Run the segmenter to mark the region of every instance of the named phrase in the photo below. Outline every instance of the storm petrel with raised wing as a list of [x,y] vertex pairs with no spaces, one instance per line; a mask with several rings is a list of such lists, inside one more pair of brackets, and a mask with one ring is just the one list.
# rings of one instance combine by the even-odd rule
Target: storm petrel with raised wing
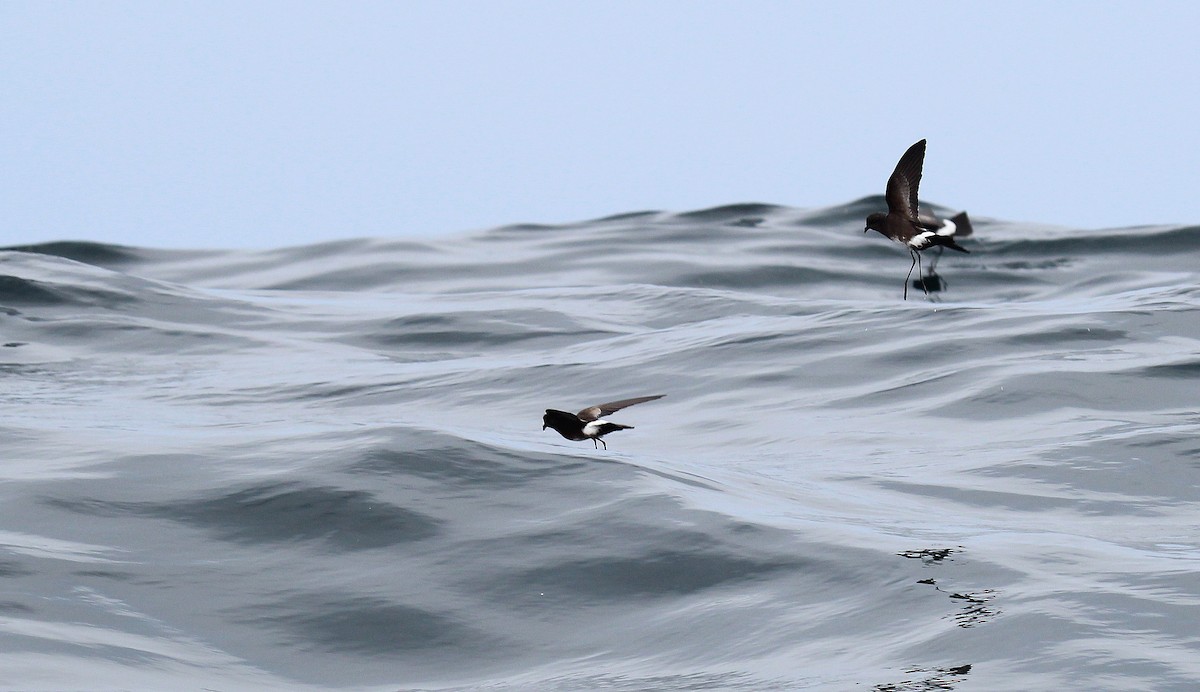
[[601,437],[616,430],[630,429],[634,427],[602,420],[602,416],[609,415],[621,409],[641,403],[662,398],[665,394],[632,398],[600,404],[583,409],[576,414],[552,409],[547,409],[543,418],[543,431],[548,427],[553,429],[566,439],[577,441],[592,439],[596,448],[602,443],[607,450],[607,444]]
[[918,189],[921,177],[926,145],[926,140],[922,139],[910,147],[901,158],[887,182],[885,193],[888,211],[872,213],[867,217],[865,231],[874,230],[891,239],[903,244],[908,248],[913,261],[904,284],[904,299],[907,298],[908,279],[920,260],[920,252],[930,247],[943,246],[966,253],[966,249],[957,244],[953,238],[953,229],[947,234],[940,233],[948,227],[939,224],[922,221],[919,216]]

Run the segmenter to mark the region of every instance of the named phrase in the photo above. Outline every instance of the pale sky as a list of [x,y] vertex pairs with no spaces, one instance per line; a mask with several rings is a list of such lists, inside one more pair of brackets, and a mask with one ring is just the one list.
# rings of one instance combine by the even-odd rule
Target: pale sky
[[899,156],[918,138],[929,139],[921,198],[978,216],[1087,228],[1200,221],[1200,2],[562,2],[11,2],[0,3],[0,245],[74,239],[156,247],[274,247],[353,237],[426,237],[518,223],[560,223],[640,210],[684,211],[751,200],[814,209],[880,193]]

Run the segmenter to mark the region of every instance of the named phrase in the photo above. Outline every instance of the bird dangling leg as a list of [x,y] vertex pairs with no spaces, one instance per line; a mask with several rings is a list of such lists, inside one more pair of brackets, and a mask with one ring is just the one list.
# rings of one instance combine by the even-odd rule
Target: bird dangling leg
[[910,253],[913,257],[913,261],[908,274],[906,277],[904,284],[903,299],[907,300],[907,291],[908,285],[913,269],[916,265],[918,256],[916,251],[910,248]]
[[[918,265],[918,276],[923,277],[923,269],[919,266],[921,263],[920,252],[915,252],[916,257]],[[928,287],[927,287],[923,278],[922,277],[921,285],[926,297],[930,296],[929,295]],[[911,267],[910,272],[911,274]]]

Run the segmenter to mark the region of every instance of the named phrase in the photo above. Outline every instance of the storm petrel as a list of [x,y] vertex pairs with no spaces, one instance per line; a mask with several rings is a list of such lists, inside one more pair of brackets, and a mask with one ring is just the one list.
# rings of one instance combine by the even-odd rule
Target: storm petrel
[[592,439],[597,449],[601,443],[607,449],[603,436],[617,430],[630,429],[634,427],[603,420],[601,417],[615,412],[629,406],[661,398],[666,395],[655,395],[633,398],[600,404],[583,409],[576,414],[552,409],[547,409],[543,418],[543,431],[548,427],[553,429],[566,439],[577,441]]
[[865,231],[874,230],[889,238],[905,245],[909,250],[913,260],[904,285],[904,299],[907,298],[908,279],[920,260],[920,252],[932,246],[943,246],[966,253],[966,249],[957,244],[953,238],[953,227],[922,221],[919,217],[918,190],[921,177],[926,145],[926,140],[922,139],[910,147],[901,158],[887,182],[885,196],[888,208],[888,213],[876,212],[867,217]]

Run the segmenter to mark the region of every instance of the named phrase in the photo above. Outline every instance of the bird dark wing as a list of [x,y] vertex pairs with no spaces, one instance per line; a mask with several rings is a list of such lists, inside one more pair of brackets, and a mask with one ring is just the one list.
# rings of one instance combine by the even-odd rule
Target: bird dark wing
[[888,180],[885,194],[889,213],[895,213],[915,222],[918,216],[918,192],[926,146],[926,140],[922,139],[910,147],[900,159],[892,175]]
[[600,404],[586,408],[578,412],[578,417],[584,421],[590,421],[598,419],[602,416],[611,414],[616,411],[630,406],[661,398],[666,395],[654,395],[652,396],[638,397]]

